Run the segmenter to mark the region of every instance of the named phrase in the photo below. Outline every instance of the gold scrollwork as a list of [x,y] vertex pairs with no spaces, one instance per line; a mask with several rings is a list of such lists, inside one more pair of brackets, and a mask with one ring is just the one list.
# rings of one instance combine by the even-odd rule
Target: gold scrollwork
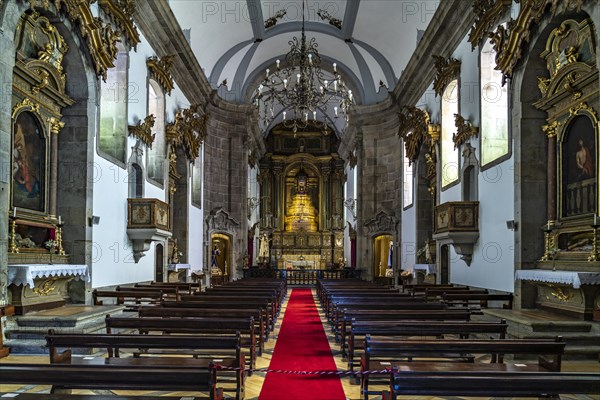
[[172,124],[167,125],[167,140],[169,144],[176,146],[181,146],[184,150],[189,161],[194,162],[199,155],[200,146],[206,138],[207,132],[207,125],[208,115],[199,113],[200,105],[193,105],[189,108],[180,110],[176,113],[175,120]]
[[557,134],[558,130],[562,125],[562,123],[558,121],[555,120],[550,123],[546,125],[542,126],[542,130],[546,135],[549,138],[555,137]]
[[586,112],[593,116],[596,123],[598,123],[597,116],[597,114],[595,110],[585,102],[581,102],[576,106],[570,108],[569,111],[571,116],[574,116],[579,114],[583,112]]
[[34,287],[31,291],[41,296],[47,296],[52,292],[56,290],[55,284],[58,278],[56,277],[50,277],[42,282],[38,287]]
[[138,43],[140,43],[140,37],[137,29],[133,21],[133,14],[135,13],[136,5],[135,0],[98,0],[98,4],[103,11],[112,18],[114,22],[123,32],[130,45],[135,49]]
[[551,284],[547,284],[550,289],[550,293],[553,297],[562,302],[567,302],[573,298],[574,297],[573,293],[572,293],[557,285]]
[[405,147],[405,155],[412,164],[418,157],[421,146],[425,140],[429,145],[431,142],[431,138],[428,134],[428,130],[429,116],[427,112],[416,107],[410,106],[404,106],[398,115],[400,122],[398,131],[398,135],[403,139]]
[[474,14],[478,17],[471,29],[468,40],[472,45],[473,50],[488,34],[492,27],[511,5],[513,0],[475,0],[473,3],[473,8]]
[[460,73],[461,65],[461,61],[453,58],[449,58],[447,59],[441,56],[433,55],[435,62],[435,66],[437,73],[434,79],[433,86],[436,96],[441,96],[443,93],[447,85],[453,80],[459,77]]
[[24,109],[28,109],[30,111],[34,112],[39,115],[40,115],[40,105],[37,103],[35,103],[28,98],[25,98],[24,100],[14,106],[12,112],[11,116],[14,120],[18,113]]
[[155,123],[155,116],[151,114],[145,117],[144,122],[139,121],[137,125],[129,125],[128,128],[129,135],[141,140],[144,144],[150,148],[152,148],[152,145],[155,139],[155,134],[152,134],[152,128]]
[[154,56],[148,58],[146,62],[149,71],[151,76],[161,85],[164,91],[169,95],[174,87],[174,82],[171,74],[171,70],[175,56],[176,55],[166,55],[159,59],[158,57]]
[[454,147],[457,148],[463,144],[468,140],[473,137],[477,137],[479,130],[479,128],[473,126],[472,124],[459,114],[455,114],[455,125],[457,128],[457,132],[453,134]]

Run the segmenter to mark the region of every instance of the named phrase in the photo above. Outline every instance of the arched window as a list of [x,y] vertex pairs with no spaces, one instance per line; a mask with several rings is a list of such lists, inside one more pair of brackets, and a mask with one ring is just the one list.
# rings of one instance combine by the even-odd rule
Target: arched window
[[130,185],[130,196],[134,198],[143,198],[143,171],[139,164],[135,163],[131,164],[130,179],[129,183]]
[[442,189],[455,182],[458,181],[459,163],[459,150],[454,146],[453,135],[456,130],[455,119],[455,114],[459,114],[459,89],[458,80],[456,79],[448,84],[443,94],[441,102],[442,116],[441,150],[442,176]]
[[166,149],[165,124],[165,97],[162,89],[158,83],[150,79],[148,87],[148,115],[155,115],[155,122],[152,131],[155,136],[155,140],[151,148],[147,148],[147,173],[148,179],[160,185],[164,185]]
[[196,159],[192,167],[192,204],[198,208],[202,208],[202,197],[203,163],[203,145],[201,145],[199,155]]
[[413,181],[413,166],[409,159],[406,156],[405,152],[405,148],[406,147],[402,146],[402,150],[404,166],[403,171],[403,208],[405,209],[413,205],[413,194],[414,190]]
[[477,201],[476,185],[475,178],[476,180],[475,169],[473,165],[467,167],[464,171],[463,179],[462,183],[463,191],[463,201]]
[[128,131],[127,109],[128,99],[128,62],[129,54],[125,47],[121,44],[117,42],[118,54],[117,59],[114,61],[115,67],[107,70],[107,80],[101,82],[100,111],[100,124],[98,146],[98,151],[100,155],[104,156],[110,160],[125,163],[126,157],[126,147]]
[[501,71],[495,69],[496,64],[495,61],[496,54],[490,41],[487,41],[482,48],[480,56],[481,113],[481,163],[483,167],[501,158],[509,153],[508,120],[508,100],[507,85],[502,86],[502,75]]

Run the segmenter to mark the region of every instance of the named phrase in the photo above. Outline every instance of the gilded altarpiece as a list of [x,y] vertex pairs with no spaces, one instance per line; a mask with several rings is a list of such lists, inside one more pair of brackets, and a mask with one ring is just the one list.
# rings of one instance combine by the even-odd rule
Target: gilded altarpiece
[[260,162],[261,212],[261,220],[260,231],[269,233],[271,242],[270,251],[270,265],[282,269],[323,269],[335,267],[343,257],[343,210],[344,162],[335,151],[337,147],[337,137],[317,130],[293,133],[284,129],[275,128],[266,140],[270,151]]
[[579,273],[582,280],[582,286],[563,284],[535,284],[538,288],[537,301],[538,306],[577,314],[591,320],[595,310],[600,310],[599,284],[584,284],[584,278],[600,273],[600,256],[598,250],[599,199],[598,176],[599,133],[600,127],[596,106],[599,101],[599,82],[594,40],[597,35],[591,19],[578,20],[566,19],[549,36],[545,49],[540,55],[546,62],[548,75],[537,78],[542,97],[534,105],[548,114],[547,123],[542,129],[548,140],[548,196],[547,223],[540,232],[545,235],[545,252],[538,264],[538,269],[567,274]]

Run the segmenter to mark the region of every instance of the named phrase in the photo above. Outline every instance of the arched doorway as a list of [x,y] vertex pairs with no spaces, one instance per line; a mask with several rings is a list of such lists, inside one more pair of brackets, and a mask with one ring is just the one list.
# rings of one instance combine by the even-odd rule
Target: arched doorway
[[211,282],[214,285],[229,281],[231,274],[231,239],[228,235],[220,233],[211,234],[211,256],[210,260]]
[[393,277],[389,276],[389,271],[393,271],[393,236],[385,234],[374,238],[373,246],[374,250],[373,277],[378,278]]
[[161,244],[157,244],[155,250],[155,282],[164,282],[164,246]]

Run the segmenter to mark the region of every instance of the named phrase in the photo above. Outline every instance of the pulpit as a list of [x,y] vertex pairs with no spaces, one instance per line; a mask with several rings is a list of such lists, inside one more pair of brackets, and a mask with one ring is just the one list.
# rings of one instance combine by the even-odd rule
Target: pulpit
[[22,315],[29,311],[43,309],[52,308],[64,305],[69,297],[67,287],[68,281],[82,279],[89,282],[89,275],[86,265],[58,264],[23,264],[21,265],[8,265],[8,284],[9,294],[11,297],[10,302],[14,305],[16,314]]
[[600,272],[575,271],[567,270],[554,270],[533,269],[529,270],[518,270],[515,274],[515,280],[528,281],[535,285],[537,289],[536,305],[541,308],[561,313],[566,313],[579,316],[586,320],[599,319],[594,317],[594,308],[595,304],[600,304]]

